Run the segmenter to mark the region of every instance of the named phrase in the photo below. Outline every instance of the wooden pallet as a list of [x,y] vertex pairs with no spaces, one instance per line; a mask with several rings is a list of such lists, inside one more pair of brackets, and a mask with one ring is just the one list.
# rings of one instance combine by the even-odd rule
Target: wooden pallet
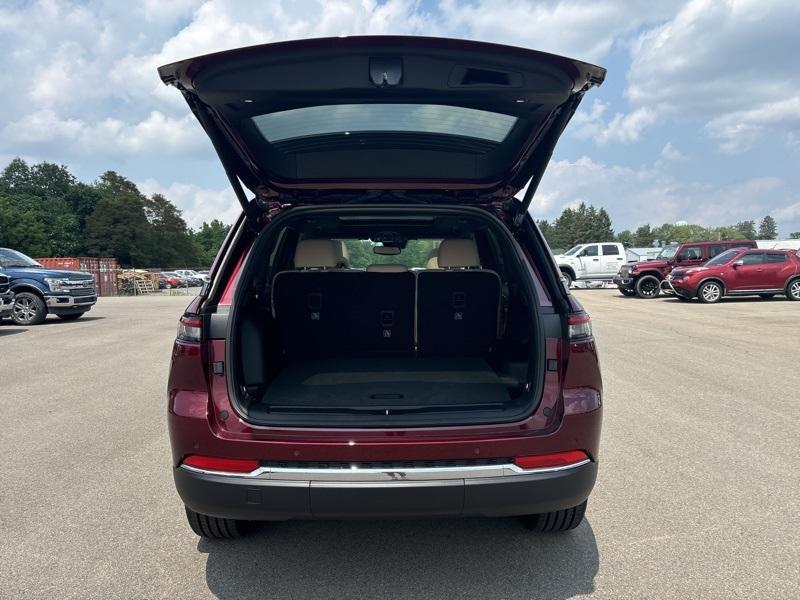
[[150,294],[155,292],[155,290],[152,281],[146,280],[136,279],[135,284],[136,294]]

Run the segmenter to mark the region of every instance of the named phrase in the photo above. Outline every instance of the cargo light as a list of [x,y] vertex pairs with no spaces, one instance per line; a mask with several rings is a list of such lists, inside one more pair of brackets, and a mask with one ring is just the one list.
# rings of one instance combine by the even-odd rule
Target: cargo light
[[198,318],[185,316],[180,318],[177,330],[177,340],[185,342],[199,342],[201,339],[201,320]]
[[211,471],[241,473],[249,473],[255,470],[260,466],[260,461],[253,459],[240,459],[217,457],[198,455],[189,455],[183,460],[183,465],[206,471]]
[[568,316],[568,336],[570,341],[586,341],[592,339],[592,333],[591,320],[588,314],[584,313],[576,313]]
[[547,468],[565,467],[578,464],[590,460],[588,456],[584,451],[577,450],[568,451],[539,455],[516,457],[514,460],[514,464],[522,469],[529,470]]

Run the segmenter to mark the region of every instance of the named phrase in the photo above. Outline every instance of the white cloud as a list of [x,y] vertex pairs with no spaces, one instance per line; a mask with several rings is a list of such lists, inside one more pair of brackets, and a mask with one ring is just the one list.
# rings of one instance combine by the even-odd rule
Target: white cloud
[[617,113],[607,122],[604,117],[609,105],[596,98],[588,110],[579,110],[574,116],[570,124],[570,132],[580,139],[590,139],[601,145],[611,142],[631,143],[639,140],[643,130],[652,124],[657,118],[656,113],[647,107],[643,107],[626,114]]
[[619,37],[646,23],[657,22],[667,17],[678,3],[674,0],[643,0],[582,2],[575,0],[550,0],[533,2],[529,0],[479,0],[464,3],[453,0],[444,0],[441,4],[442,28],[449,31],[465,30],[470,38],[500,42],[560,54],[587,61],[599,61],[607,54]]
[[683,220],[708,226],[728,225],[746,219],[757,219],[766,214],[771,214],[777,219],[782,230],[795,230],[800,224],[800,204],[794,191],[784,180],[776,177],[753,177],[722,185],[679,179],[665,172],[659,164],[634,168],[602,163],[587,157],[582,157],[574,161],[556,160],[550,164],[532,204],[532,213],[538,218],[555,218],[566,207],[583,202],[608,209],[616,230],[629,229],[645,223],[658,224]]
[[241,212],[241,208],[232,189],[228,187],[220,189],[210,189],[201,187],[194,184],[177,182],[165,185],[153,179],[148,179],[135,182],[141,192],[149,196],[156,193],[162,194],[179,208],[182,212],[184,219],[191,228],[198,228],[204,221],[209,222],[214,219],[218,219],[225,223],[232,224]]
[[756,0],[690,0],[670,21],[642,33],[631,46],[631,65],[626,93],[633,111],[649,109],[661,119],[696,120],[706,121],[706,134],[719,141],[721,150],[729,153],[747,150],[768,132],[800,128],[798,116],[800,65],[797,60],[797,33],[800,26],[800,4],[794,0],[778,0],[767,2]]
[[660,155],[661,158],[668,161],[678,161],[685,160],[686,156],[670,142],[667,142],[662,149]]
[[50,109],[44,109],[27,115],[21,119],[7,124],[1,132],[5,143],[20,149],[36,151],[59,145],[70,148],[71,153],[82,155],[94,155],[101,154],[109,156],[146,155],[171,156],[209,156],[211,152],[209,142],[191,115],[186,115],[177,119],[166,116],[158,111],[154,111],[141,121],[130,123],[109,117],[97,122],[88,122],[75,118],[63,118]]

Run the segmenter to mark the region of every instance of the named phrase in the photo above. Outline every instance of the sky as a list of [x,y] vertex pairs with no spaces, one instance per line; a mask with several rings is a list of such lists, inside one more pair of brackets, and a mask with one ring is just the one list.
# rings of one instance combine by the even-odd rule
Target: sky
[[609,69],[605,84],[590,91],[560,141],[530,210],[536,218],[555,218],[565,207],[584,202],[608,209],[616,230],[682,220],[714,227],[770,214],[777,220],[781,237],[800,230],[800,194],[797,183],[800,161],[800,5],[797,0],[630,0],[624,1],[534,0],[371,0],[207,1],[181,0],[4,2],[0,6],[0,165],[18,156],[34,162],[44,160],[66,165],[80,179],[89,182],[112,169],[135,181],[145,194],[162,193],[179,206],[191,227],[216,217],[231,223],[240,209],[209,143],[178,92],[161,84],[155,67],[180,59],[231,48],[290,39],[359,34],[432,35],[504,43],[547,51],[598,64]]

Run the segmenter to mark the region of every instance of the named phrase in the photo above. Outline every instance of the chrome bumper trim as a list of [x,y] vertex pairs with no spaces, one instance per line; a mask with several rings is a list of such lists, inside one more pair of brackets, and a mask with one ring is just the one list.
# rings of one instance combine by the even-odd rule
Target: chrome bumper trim
[[178,467],[189,471],[202,474],[250,479],[263,479],[281,481],[369,482],[412,481],[426,481],[496,477],[509,477],[542,473],[558,472],[575,468],[588,464],[592,461],[588,459],[566,465],[534,469],[523,469],[514,464],[468,466],[458,467],[426,467],[401,469],[361,468],[354,466],[348,469],[316,469],[269,467],[261,467],[249,473],[239,473],[215,471],[196,468],[183,464]]
[[[67,308],[85,306],[90,306],[96,303],[96,294],[91,296],[81,296],[77,297],[69,296],[48,296],[46,299],[46,303],[48,307],[59,308]],[[63,301],[59,302],[59,300],[64,300],[66,298],[66,302]]]

